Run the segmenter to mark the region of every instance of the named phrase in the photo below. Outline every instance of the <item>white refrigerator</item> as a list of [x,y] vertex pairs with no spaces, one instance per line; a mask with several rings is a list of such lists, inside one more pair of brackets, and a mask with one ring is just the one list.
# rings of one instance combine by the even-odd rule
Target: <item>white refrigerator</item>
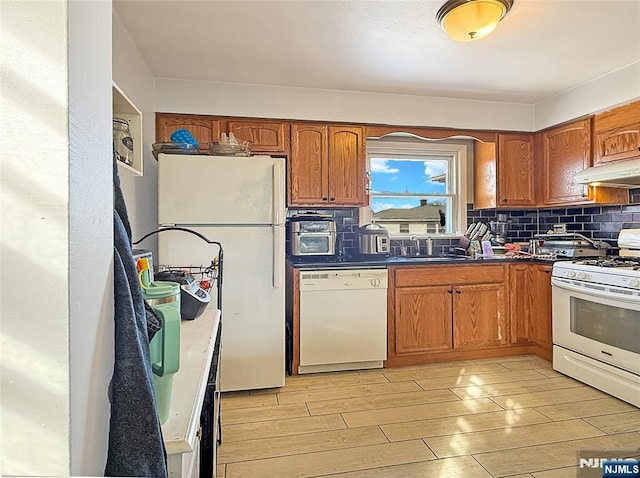
[[[160,154],[158,158],[158,218],[160,226],[179,226],[197,231],[210,240],[220,242],[223,249],[221,375],[221,391],[230,391],[280,387],[284,385],[285,365],[285,303],[284,282],[285,252],[285,159],[266,156],[236,157]],[[172,231],[158,235],[158,264],[179,267],[209,265],[218,252],[217,248],[190,234]],[[216,305],[215,286],[212,290],[212,308]]]

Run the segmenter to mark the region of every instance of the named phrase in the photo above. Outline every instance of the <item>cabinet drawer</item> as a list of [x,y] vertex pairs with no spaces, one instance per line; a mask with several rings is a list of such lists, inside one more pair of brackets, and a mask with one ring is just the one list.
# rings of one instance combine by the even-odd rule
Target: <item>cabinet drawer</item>
[[404,267],[395,269],[395,283],[396,287],[410,287],[436,285],[441,285],[489,283],[497,283],[505,281],[505,271],[503,265],[499,265],[481,266],[475,265],[473,266],[429,266],[410,268]]

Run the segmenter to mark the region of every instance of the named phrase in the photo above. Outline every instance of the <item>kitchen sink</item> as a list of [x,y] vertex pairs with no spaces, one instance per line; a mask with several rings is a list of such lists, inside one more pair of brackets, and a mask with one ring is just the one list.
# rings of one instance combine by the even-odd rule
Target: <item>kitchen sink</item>
[[466,261],[470,259],[465,256],[399,256],[397,257],[390,257],[386,259],[386,263],[405,263],[409,262],[411,263],[434,262],[443,262]]

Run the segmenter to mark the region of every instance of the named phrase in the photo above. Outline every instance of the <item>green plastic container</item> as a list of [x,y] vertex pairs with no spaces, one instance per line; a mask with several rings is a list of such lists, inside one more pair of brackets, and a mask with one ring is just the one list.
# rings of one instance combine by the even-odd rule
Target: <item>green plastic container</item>
[[180,346],[180,284],[173,282],[155,281],[143,289],[144,297],[162,319],[163,325],[160,331],[156,333],[150,344],[150,353],[153,375],[153,382],[156,400],[156,406],[159,417],[161,423],[165,423],[169,417],[173,379],[173,375],[179,370]]

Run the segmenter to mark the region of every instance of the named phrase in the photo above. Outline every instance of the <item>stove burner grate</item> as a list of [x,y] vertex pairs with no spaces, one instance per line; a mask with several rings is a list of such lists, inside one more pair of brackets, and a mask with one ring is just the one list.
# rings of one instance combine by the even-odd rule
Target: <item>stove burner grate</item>
[[616,256],[611,256],[613,257],[588,259],[574,260],[573,263],[581,265],[615,268],[618,267],[630,267],[634,270],[640,270],[640,258],[635,258]]

